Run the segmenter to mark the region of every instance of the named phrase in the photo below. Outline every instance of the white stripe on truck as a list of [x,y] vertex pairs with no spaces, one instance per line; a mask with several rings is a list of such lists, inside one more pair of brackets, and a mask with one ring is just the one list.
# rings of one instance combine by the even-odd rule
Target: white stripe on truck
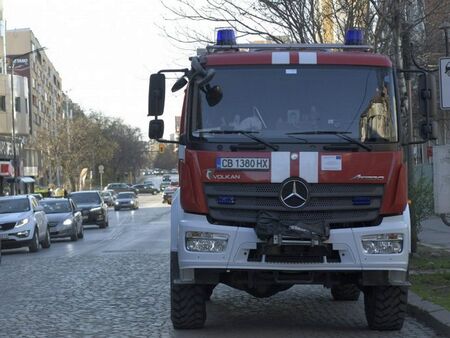
[[271,152],[271,183],[280,183],[290,176],[290,152]]
[[272,52],[272,64],[289,64],[290,62],[290,56],[289,52]]
[[300,152],[299,161],[299,176],[305,180],[309,183],[318,183],[318,170],[319,166],[318,159],[318,152]]
[[299,64],[317,64],[317,53],[315,52],[299,52]]

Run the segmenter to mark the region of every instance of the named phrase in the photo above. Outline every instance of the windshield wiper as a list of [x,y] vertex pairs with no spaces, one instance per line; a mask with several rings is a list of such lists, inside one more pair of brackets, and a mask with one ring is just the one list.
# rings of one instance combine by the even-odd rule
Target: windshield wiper
[[292,132],[286,134],[288,135],[335,135],[351,143],[355,144],[368,151],[372,151],[371,147],[359,141],[358,140],[348,136],[347,134],[351,134],[351,132],[345,131],[324,131],[316,130],[318,131],[314,131]]
[[257,133],[259,133],[254,131],[238,130],[197,130],[196,132],[202,133],[215,134],[238,134],[243,135],[259,143],[264,145],[269,148],[270,148],[275,151],[279,150],[277,145],[273,145],[259,138],[252,134]]

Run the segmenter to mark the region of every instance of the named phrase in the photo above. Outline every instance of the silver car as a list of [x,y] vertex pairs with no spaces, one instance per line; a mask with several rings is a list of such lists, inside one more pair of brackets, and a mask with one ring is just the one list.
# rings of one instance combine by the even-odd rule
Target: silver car
[[16,196],[10,196],[0,197],[0,238],[2,238],[2,249],[11,248],[28,247],[30,252],[37,252],[41,244],[43,248],[49,248],[51,244],[50,234],[47,217],[42,206],[38,202],[36,198],[30,195],[18,195]]
[[71,241],[76,241],[85,237],[82,222],[82,216],[80,210],[79,212],[73,200],[69,198],[45,198],[39,202],[44,208],[44,210],[47,215],[51,238],[55,237],[59,238],[66,237],[70,237]]

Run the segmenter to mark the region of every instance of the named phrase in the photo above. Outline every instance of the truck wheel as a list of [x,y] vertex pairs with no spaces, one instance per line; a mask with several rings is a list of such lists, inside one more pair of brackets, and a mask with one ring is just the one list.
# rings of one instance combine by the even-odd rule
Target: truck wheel
[[370,329],[375,330],[399,330],[402,328],[406,313],[408,289],[406,287],[394,286],[371,286],[365,288],[364,293],[365,314]]
[[206,301],[210,300],[212,294],[214,289],[217,286],[214,284],[212,285],[204,285],[204,297]]
[[331,293],[332,295],[334,300],[339,301],[354,301],[358,300],[360,295],[360,291],[356,284],[345,284],[344,285],[340,285],[331,287]]
[[177,284],[171,283],[171,318],[174,329],[197,329],[203,327],[206,319],[206,309],[204,288],[202,285],[186,284]]

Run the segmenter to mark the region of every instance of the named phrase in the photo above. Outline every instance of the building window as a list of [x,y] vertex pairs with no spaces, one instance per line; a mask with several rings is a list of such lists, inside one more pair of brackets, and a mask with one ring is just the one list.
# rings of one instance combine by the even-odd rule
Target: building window
[[28,99],[25,99],[25,113],[28,114]]
[[2,111],[6,111],[6,97],[4,96],[0,96],[0,110]]
[[17,112],[21,112],[21,102],[20,97],[15,97],[15,111]]

